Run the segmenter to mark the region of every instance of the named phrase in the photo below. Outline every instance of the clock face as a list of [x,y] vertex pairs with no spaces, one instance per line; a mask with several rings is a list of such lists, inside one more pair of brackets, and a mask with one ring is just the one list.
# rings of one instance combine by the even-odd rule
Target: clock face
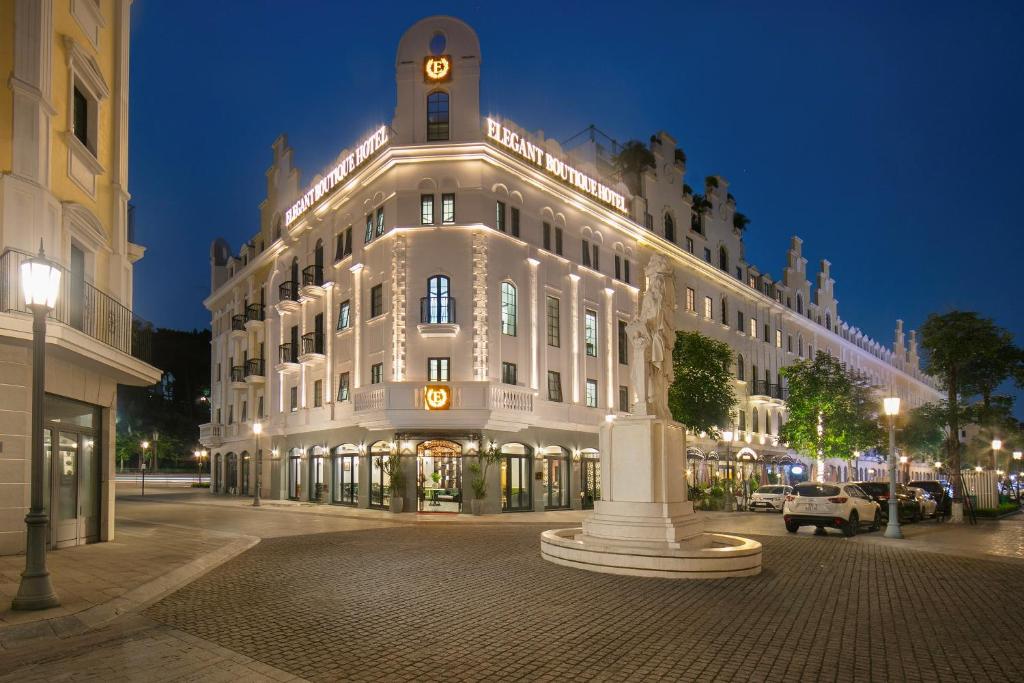
[[451,58],[447,55],[435,56],[427,57],[424,64],[424,71],[425,79],[429,82],[439,82],[449,80],[451,72]]

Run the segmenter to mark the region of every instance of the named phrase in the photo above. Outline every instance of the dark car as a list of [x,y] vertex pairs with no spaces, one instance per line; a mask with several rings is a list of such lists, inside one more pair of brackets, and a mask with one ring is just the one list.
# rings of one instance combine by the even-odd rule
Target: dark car
[[[921,521],[921,512],[918,503],[907,487],[902,484],[897,484],[896,493],[898,502],[899,518],[900,522],[911,521]],[[854,482],[881,506],[883,522],[888,523],[890,486],[888,481],[875,481],[871,482]]]
[[920,488],[928,492],[937,503],[936,515],[939,517],[949,517],[951,512],[952,496],[950,487],[947,482],[936,480],[918,480],[909,482],[908,486]]

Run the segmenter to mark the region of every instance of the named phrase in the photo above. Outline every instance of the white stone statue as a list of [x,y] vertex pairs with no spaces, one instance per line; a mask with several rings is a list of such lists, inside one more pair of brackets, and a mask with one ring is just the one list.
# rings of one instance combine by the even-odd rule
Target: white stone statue
[[676,307],[674,275],[671,266],[663,255],[654,254],[645,268],[646,286],[641,302],[639,315],[631,320],[626,329],[633,351],[632,377],[637,397],[633,413],[639,415],[651,415],[664,419],[672,419],[668,404],[668,390],[673,380],[672,351],[675,341],[674,313]]

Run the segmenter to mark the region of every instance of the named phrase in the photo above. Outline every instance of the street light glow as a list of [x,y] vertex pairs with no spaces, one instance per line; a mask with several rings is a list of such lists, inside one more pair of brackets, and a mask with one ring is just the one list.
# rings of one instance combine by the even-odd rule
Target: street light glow
[[252,427],[253,433],[257,435],[261,434],[262,430],[262,424],[259,422],[254,422]]
[[892,417],[899,414],[900,404],[900,397],[888,397],[883,399],[884,413],[888,416]]
[[1002,445],[1002,441],[997,438],[992,440],[991,445],[991,446],[993,450],[997,450],[1001,449]]
[[26,306],[43,306],[50,310],[54,308],[58,294],[61,274],[60,268],[46,259],[41,242],[39,256],[27,260],[21,264],[21,276],[24,298]]
[[149,445],[149,441],[145,440],[141,442],[141,448],[145,450],[146,449],[148,449]]

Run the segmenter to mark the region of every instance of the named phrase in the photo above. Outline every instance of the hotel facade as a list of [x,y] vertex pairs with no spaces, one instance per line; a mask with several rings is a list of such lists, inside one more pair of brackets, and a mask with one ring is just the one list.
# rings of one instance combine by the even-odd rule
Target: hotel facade
[[145,386],[159,381],[161,372],[148,364],[148,338],[132,314],[133,268],[145,249],[134,241],[128,199],[128,71],[131,0],[1,0],[0,5],[0,195],[0,555],[25,551],[25,516],[29,505],[31,472],[32,316],[23,300],[19,271],[21,263],[44,247],[47,257],[62,267],[60,292],[48,323],[46,343],[44,441],[44,501],[49,514],[48,545],[53,548],[114,539],[116,401],[118,384]]
[[[700,480],[720,472],[814,476],[813,463],[777,444],[777,434],[787,412],[781,368],[819,352],[829,352],[911,407],[940,398],[931,380],[920,371],[915,334],[897,321],[891,349],[869,338],[839,316],[836,286],[827,260],[811,275],[798,238],[792,237],[780,279],[747,262],[734,200],[724,177],[708,177],[699,200],[685,183],[685,159],[666,131],[650,136],[654,165],[627,184],[615,176],[610,157],[616,146],[592,133],[570,147],[479,110],[480,46],[472,28],[452,17],[428,17],[402,36],[396,56],[397,105],[393,119],[363,133],[320,175],[302,182],[285,137],[275,140],[258,231],[236,252],[219,239],[211,247],[212,385],[212,422],[201,426],[201,442],[210,455],[215,494],[253,495],[256,458],[262,457],[262,496],[366,507],[389,506],[387,455],[402,455],[405,511],[469,511],[469,473],[462,460],[493,444],[501,453],[489,476],[484,512],[585,508],[600,498],[599,424],[629,412],[634,399],[625,327],[636,310],[645,263],[652,253],[663,253],[674,266],[678,296],[677,326],[724,341],[733,348],[737,406],[731,444],[688,434],[689,477]],[[822,474],[828,479],[867,477],[878,462],[829,461]],[[257,443],[254,422],[264,428]]]

